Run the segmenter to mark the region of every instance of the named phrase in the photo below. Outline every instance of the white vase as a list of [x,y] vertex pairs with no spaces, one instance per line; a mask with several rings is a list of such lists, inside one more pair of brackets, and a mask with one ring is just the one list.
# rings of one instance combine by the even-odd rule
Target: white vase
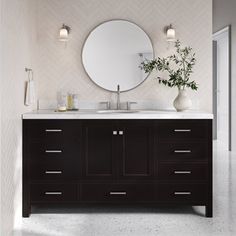
[[192,105],[192,102],[190,98],[189,98],[185,89],[179,89],[179,91],[178,95],[174,101],[173,104],[175,108],[178,112],[184,111],[190,109]]

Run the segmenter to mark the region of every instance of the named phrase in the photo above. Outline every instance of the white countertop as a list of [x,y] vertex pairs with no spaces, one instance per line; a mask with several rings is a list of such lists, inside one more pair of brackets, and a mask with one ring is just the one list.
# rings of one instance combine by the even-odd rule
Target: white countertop
[[56,112],[53,110],[39,110],[28,113],[22,114],[22,119],[213,119],[213,114],[200,111],[196,111],[192,110],[183,112],[177,112],[174,110],[140,110],[134,113],[99,113],[95,110],[86,110],[74,111],[60,112]]

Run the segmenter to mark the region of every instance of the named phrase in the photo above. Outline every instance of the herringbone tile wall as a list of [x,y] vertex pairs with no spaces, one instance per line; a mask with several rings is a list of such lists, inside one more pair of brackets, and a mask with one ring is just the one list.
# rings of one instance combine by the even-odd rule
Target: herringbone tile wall
[[36,43],[35,23],[34,18],[35,18],[34,3],[30,0],[1,0],[1,32],[0,36],[1,46],[1,68],[0,73],[1,86],[0,84],[1,102],[0,110],[1,116],[1,131],[0,135],[1,141],[1,148],[0,157],[1,167],[0,171],[1,191],[1,199],[0,206],[1,214],[0,227],[1,229],[0,236],[11,236],[14,223],[21,221],[21,210],[22,174],[22,125],[21,114],[30,111],[34,107],[24,107],[24,101],[25,83],[27,80],[27,75],[24,70],[25,67],[34,67],[33,57],[34,47]]
[[[83,44],[89,32],[96,26],[102,22],[112,19],[126,19],[136,23],[144,29],[151,37],[155,50],[156,56],[164,56],[168,55],[172,52],[173,48],[168,46],[165,40],[164,27],[172,22],[176,29],[177,37],[186,45],[192,46],[196,52],[197,58],[197,64],[195,68],[195,72],[192,78],[198,82],[200,87],[198,92],[188,91],[194,103],[194,108],[199,108],[204,110],[211,111],[212,69],[212,50],[211,46],[212,22],[212,0],[43,0],[37,1],[37,48],[36,52],[37,62],[36,78],[38,83],[39,99],[44,99],[55,100],[57,91],[62,90],[71,90],[79,93],[80,100],[99,101],[112,99],[114,96],[93,84],[86,74],[82,66],[81,55]],[[166,88],[160,85],[153,79],[154,75],[139,87],[132,91],[122,94],[122,100],[147,101],[151,101],[158,104],[162,107],[172,107],[172,102],[178,91],[172,89]],[[66,47],[63,43],[58,41],[58,31],[63,22],[67,24],[73,29]]]

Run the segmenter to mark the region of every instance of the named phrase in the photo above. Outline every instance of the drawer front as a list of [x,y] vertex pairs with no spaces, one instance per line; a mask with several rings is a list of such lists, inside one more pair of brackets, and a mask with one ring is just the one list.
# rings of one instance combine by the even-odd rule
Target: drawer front
[[206,181],[207,179],[207,174],[208,166],[207,164],[189,163],[182,163],[176,162],[178,163],[159,163],[158,168],[158,179],[162,180],[181,181],[187,181],[185,182],[192,181]]
[[197,160],[201,161],[207,160],[208,154],[207,143],[190,143],[184,142],[186,143],[164,143],[156,147],[157,153],[157,158],[163,161],[171,161],[182,160],[180,161]]
[[155,201],[156,199],[156,186],[151,184],[82,184],[81,187],[81,200],[83,201],[102,202],[129,202],[129,201],[133,202],[138,201],[136,202]]
[[27,134],[29,138],[30,142],[51,143],[63,143],[68,142],[66,143],[75,142],[79,140],[80,140],[80,122],[71,120],[68,121],[64,120],[25,120],[23,125],[27,127]]
[[81,171],[81,167],[79,162],[77,161],[69,162],[71,161],[51,161],[53,160],[38,161],[32,160],[30,163],[30,175],[32,180],[61,180],[59,181],[67,180],[78,179],[80,175]]
[[207,185],[205,184],[159,184],[158,187],[158,200],[160,201],[167,202],[184,203],[191,202],[195,202],[204,203],[207,199]]
[[35,201],[40,202],[40,201],[44,202],[52,202],[71,201],[76,201],[78,198],[78,188],[76,184],[32,184],[31,187],[31,200],[37,202]]
[[42,160],[42,161],[46,159],[50,160],[54,160],[56,162],[61,160],[65,160],[78,159],[80,155],[81,149],[79,141],[76,145],[72,143],[71,145],[67,143],[54,143],[56,144],[49,143],[31,143],[29,149],[29,158],[32,159]]
[[165,121],[158,121],[157,126],[157,132],[158,140],[159,142],[163,142],[171,140],[182,141],[180,140],[199,139],[206,139],[208,136],[208,124],[206,120],[167,120]]

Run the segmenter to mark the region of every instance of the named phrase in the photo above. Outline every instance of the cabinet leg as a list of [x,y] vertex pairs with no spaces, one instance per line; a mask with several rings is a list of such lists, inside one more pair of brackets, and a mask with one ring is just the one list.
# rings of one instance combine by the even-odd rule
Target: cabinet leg
[[22,216],[22,217],[27,218],[30,216],[31,212],[31,206],[25,203],[23,203]]
[[205,213],[206,217],[210,217],[209,218],[213,217],[213,208],[212,204],[207,204],[209,205],[206,205],[205,209]]

